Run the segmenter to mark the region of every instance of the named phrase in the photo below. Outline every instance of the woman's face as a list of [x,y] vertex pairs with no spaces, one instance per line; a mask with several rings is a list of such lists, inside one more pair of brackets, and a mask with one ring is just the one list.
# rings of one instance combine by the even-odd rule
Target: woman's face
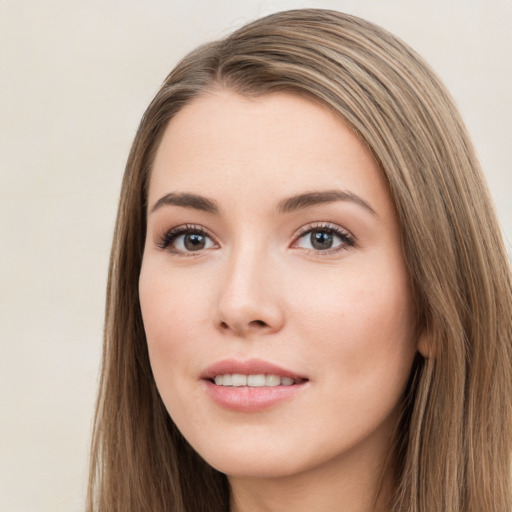
[[327,109],[301,97],[281,93],[248,99],[228,91],[217,91],[193,100],[169,123],[155,157],[149,188],[147,237],[140,279],[140,300],[152,368],[157,385],[168,412],[187,440],[208,463],[231,476],[288,476],[320,468],[357,464],[370,467],[385,456],[416,351],[415,318],[394,206],[384,180],[370,152],[346,125]]

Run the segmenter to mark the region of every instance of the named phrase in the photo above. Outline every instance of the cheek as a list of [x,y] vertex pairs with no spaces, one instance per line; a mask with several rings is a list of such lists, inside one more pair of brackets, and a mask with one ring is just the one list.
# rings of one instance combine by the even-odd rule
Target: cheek
[[142,267],[139,283],[139,296],[151,367],[156,384],[162,399],[171,417],[181,419],[181,423],[189,426],[202,424],[201,412],[189,407],[201,397],[194,395],[199,392],[192,378],[197,372],[195,365],[203,344],[204,336],[204,328],[199,325],[204,324],[207,305],[202,301],[203,295],[189,283],[184,283],[178,271],[170,275],[166,272],[165,265],[157,265],[148,260]]
[[162,263],[159,258],[148,258],[143,261],[139,282],[139,296],[144,324],[149,343],[159,343],[159,341],[169,341],[176,337],[177,332],[182,331],[194,332],[194,327],[205,320],[204,315],[199,312],[207,307],[207,296],[202,284],[200,288],[198,283],[204,283],[203,279],[191,280],[186,278],[186,273],[178,271],[170,271],[165,264],[165,259]]
[[[324,400],[318,400],[319,415],[332,419],[332,410],[351,411],[336,419],[336,431],[350,433],[356,438],[367,435],[387,418],[396,419],[394,415],[405,389],[416,351],[414,340],[415,331],[412,304],[406,277],[398,273],[387,279],[368,273],[353,278],[347,277],[331,283],[327,290],[310,282],[308,301],[300,290],[296,290],[295,297],[302,297],[302,303],[297,309],[297,318],[301,319],[296,332],[301,333],[307,360]],[[340,442],[345,440],[342,434]]]
[[346,375],[359,376],[363,373],[377,376],[389,370],[408,373],[413,358],[416,351],[414,342],[415,324],[411,295],[405,271],[401,268],[394,272],[380,273],[371,270],[348,272],[338,276],[333,272],[329,279],[328,286],[321,282],[313,279],[297,284],[293,291],[295,315],[298,320],[297,332],[306,333],[311,345],[309,352],[312,361],[317,361],[320,357],[328,364],[341,365]]
[[[193,331],[192,321],[194,310],[191,300],[191,294],[179,279],[179,275],[169,276],[164,266],[159,264],[150,258],[143,261],[139,282],[139,295],[142,315],[152,369],[159,388],[162,380],[169,381],[175,373],[175,368],[180,368],[179,361],[184,358],[189,344],[177,342],[185,331],[185,326],[189,326],[189,330]],[[169,371],[170,367],[174,371]]]
[[151,367],[157,387],[169,413],[174,419],[186,418],[185,424],[201,423],[200,411],[190,408],[190,403],[201,399],[201,388],[197,385],[199,372],[204,357],[211,349],[213,337],[213,316],[216,310],[213,298],[214,285],[212,281],[212,271],[208,268],[204,269],[194,268],[193,272],[188,269],[171,269],[165,255],[149,255],[143,262],[139,282],[139,296]]

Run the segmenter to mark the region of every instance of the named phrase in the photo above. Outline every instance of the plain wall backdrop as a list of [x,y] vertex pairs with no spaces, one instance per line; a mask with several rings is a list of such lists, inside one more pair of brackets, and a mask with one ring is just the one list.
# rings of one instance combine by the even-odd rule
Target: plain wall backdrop
[[301,7],[324,7],[352,13],[376,22],[402,38],[427,59],[446,83],[465,118],[490,185],[508,245],[512,242],[512,31],[512,0],[337,0],[326,1],[204,0],[48,0],[0,0],[0,317],[0,512],[71,512],[83,510],[86,482],[88,450],[101,350],[104,297],[110,245],[122,173],[129,148],[142,113],[163,80],[180,57],[200,43],[225,35],[251,19],[279,10]]

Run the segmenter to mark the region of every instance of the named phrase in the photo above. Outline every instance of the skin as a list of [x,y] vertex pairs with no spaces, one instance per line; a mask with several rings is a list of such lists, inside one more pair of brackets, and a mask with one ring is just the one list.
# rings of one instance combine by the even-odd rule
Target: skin
[[[232,491],[232,511],[372,511],[400,404],[418,344],[412,298],[400,243],[399,228],[392,199],[374,158],[353,132],[332,112],[308,99],[283,93],[248,99],[227,90],[216,90],[193,100],[178,113],[168,125],[155,157],[149,188],[147,236],[139,285],[141,306],[154,377],[166,407],[183,435],[209,464],[228,475]],[[206,367],[227,358],[244,361],[255,357],[276,364],[308,378],[297,394],[261,411],[243,412],[224,409],[211,399],[200,376]],[[300,194],[324,191],[347,191],[351,196],[283,212],[278,209],[284,199]],[[162,239],[169,230],[187,224],[207,231],[205,247],[188,251],[183,235],[163,249]],[[203,211],[190,204],[155,204],[168,193],[203,195],[216,203],[218,212]],[[334,248],[317,250],[312,246],[309,230],[331,239]],[[376,509],[385,511],[385,498],[390,488],[390,474],[385,473]],[[342,236],[326,233],[325,225],[341,230]]]

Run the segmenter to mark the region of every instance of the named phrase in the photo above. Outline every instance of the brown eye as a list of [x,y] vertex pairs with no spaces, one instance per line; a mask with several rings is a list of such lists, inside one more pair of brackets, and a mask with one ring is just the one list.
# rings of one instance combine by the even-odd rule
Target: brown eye
[[183,232],[174,237],[170,244],[171,248],[176,252],[180,252],[184,253],[191,252],[196,252],[214,247],[214,243],[210,237],[204,233],[199,231],[189,231],[187,232]]
[[206,236],[200,233],[192,233],[183,235],[183,244],[186,250],[191,251],[195,251],[200,250],[205,248],[207,240]]
[[216,243],[212,239],[207,233],[200,229],[193,227],[182,226],[171,230],[164,235],[157,245],[162,249],[178,254],[196,253],[201,251],[211,249],[217,247]]

